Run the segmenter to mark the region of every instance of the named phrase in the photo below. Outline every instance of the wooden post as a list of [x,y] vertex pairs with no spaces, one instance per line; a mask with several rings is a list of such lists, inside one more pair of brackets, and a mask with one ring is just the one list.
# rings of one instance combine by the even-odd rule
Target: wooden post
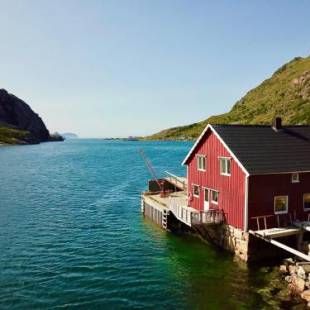
[[303,237],[304,233],[302,228],[296,237],[297,239],[297,249],[301,251],[302,249],[302,247]]
[[264,225],[265,227],[263,228],[267,229],[267,226],[266,217],[264,217]]

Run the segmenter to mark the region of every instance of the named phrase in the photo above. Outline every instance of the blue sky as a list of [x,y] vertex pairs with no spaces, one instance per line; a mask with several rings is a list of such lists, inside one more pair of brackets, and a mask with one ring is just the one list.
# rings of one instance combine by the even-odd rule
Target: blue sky
[[75,132],[84,137],[100,137],[138,135],[149,134],[168,127],[192,123],[229,110],[235,102],[249,90],[257,85],[281,65],[296,56],[306,56],[310,54],[310,1],[272,0],[247,1],[149,0],[111,0],[107,1],[47,0],[1,1],[0,20],[0,86],[17,95],[31,105],[34,110],[40,114],[51,131]]

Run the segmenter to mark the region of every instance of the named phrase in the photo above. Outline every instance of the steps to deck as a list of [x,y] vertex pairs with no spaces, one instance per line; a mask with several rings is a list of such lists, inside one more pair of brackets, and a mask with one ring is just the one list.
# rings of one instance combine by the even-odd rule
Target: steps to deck
[[167,229],[168,225],[168,217],[169,211],[165,209],[164,208],[162,215],[162,227],[165,229]]

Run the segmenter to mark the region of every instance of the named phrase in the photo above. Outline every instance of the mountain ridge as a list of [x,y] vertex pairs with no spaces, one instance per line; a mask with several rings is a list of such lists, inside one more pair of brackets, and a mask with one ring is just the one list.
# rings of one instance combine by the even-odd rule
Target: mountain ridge
[[208,123],[215,124],[245,124],[270,125],[275,116],[281,116],[285,125],[297,125],[310,124],[310,56],[304,58],[300,57],[296,57],[276,70],[272,75],[256,87],[247,92],[242,98],[235,103],[230,111],[223,114],[212,116],[203,121],[183,126],[179,126],[166,129],[149,136],[143,137],[146,140],[195,140]]

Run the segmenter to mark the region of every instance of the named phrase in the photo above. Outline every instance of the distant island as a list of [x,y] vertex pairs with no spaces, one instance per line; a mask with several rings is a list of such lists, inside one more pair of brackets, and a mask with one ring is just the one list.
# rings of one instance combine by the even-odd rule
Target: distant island
[[32,110],[30,106],[14,95],[9,93],[4,89],[0,89],[0,144],[37,144],[42,142],[55,141],[64,141],[63,137],[57,133],[53,134],[49,132],[40,116]]
[[285,64],[280,68],[268,79],[264,81],[257,87],[251,90],[242,98],[238,101],[228,113],[210,117],[203,121],[188,125],[166,129],[150,136],[140,138],[146,140],[195,140],[199,135],[208,123],[215,124],[261,124],[263,125],[270,124],[275,116],[281,116],[285,125],[306,124],[310,124],[310,56],[304,58],[297,57]]
[[77,134],[69,132],[67,133],[62,133],[61,136],[65,139],[77,139],[79,138]]

